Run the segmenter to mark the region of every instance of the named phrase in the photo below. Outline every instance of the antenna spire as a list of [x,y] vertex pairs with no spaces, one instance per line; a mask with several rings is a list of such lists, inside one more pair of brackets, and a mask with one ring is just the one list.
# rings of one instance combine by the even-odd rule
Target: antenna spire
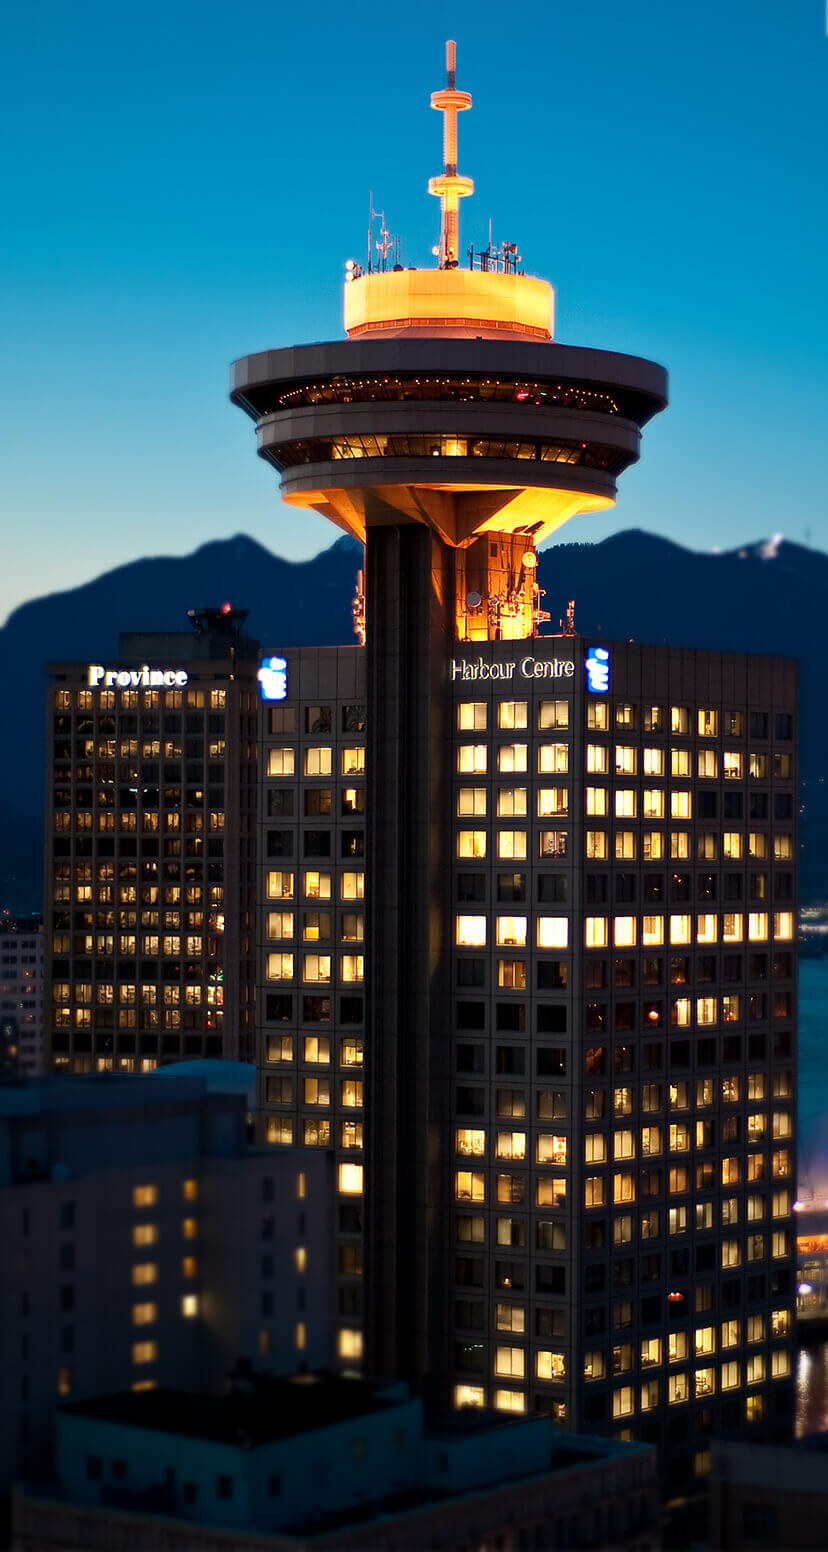
[[446,46],[447,85],[442,91],[431,93],[431,106],[444,114],[443,153],[444,169],[442,174],[429,180],[428,191],[441,199],[441,235],[439,253],[440,268],[454,268],[458,262],[459,240],[459,199],[474,192],[473,180],[457,175],[457,113],[471,107],[472,99],[470,93],[457,90],[455,85],[456,43],[448,39]]

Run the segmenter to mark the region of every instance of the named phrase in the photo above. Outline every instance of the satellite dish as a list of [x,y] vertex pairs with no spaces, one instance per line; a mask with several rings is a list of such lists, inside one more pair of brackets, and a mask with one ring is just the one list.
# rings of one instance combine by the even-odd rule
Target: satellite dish
[[476,591],[472,591],[467,594],[466,600],[467,604],[470,608],[477,608],[482,602],[482,595]]

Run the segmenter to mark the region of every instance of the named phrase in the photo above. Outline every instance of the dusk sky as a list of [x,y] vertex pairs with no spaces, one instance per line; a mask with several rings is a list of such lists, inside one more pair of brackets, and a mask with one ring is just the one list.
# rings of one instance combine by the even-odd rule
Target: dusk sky
[[0,241],[0,507],[4,522],[0,617],[23,600],[84,581],[118,563],[152,553],[186,553],[202,541],[244,531],[289,559],[311,556],[338,535],[322,519],[283,508],[274,471],[255,458],[252,425],[227,399],[230,360],[256,349],[340,337],[344,261],[365,256],[369,188],[401,241],[404,264],[430,264],[440,213],[425,184],[441,167],[441,121],[427,103],[444,78],[444,39],[457,38],[459,86],[472,92],[474,109],[460,118],[459,171],[474,178],[477,192],[461,209],[461,246],[484,246],[490,216],[496,239],[516,239],[527,269],[555,285],[558,340],[651,356],[671,371],[671,408],[644,432],[642,463],[621,478],[619,503],[609,518],[582,518],[561,529],[560,540],[585,540],[637,525],[699,548],[728,547],[775,533],[828,549],[828,358],[826,150],[828,121],[828,46],[824,0],[702,0],[687,6],[656,0],[549,0],[334,4],[232,6],[225,0],[147,0],[140,6],[7,0],[0,35],[3,130]]

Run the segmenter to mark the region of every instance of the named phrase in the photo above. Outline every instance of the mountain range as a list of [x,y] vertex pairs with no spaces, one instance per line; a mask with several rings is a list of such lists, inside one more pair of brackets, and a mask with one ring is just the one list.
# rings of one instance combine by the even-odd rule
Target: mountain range
[[[152,557],[122,565],[79,587],[33,600],[14,611],[0,632],[0,696],[6,708],[6,757],[0,764],[0,906],[17,913],[39,908],[41,897],[46,662],[61,660],[103,661],[116,655],[120,631],[185,629],[186,609],[226,601],[250,610],[246,631],[268,646],[353,642],[351,603],[363,552],[347,537],[309,561],[291,564],[244,535],[207,543],[186,557]],[[720,554],[696,553],[659,537],[632,529],[595,544],[555,545],[539,555],[539,579],[555,630],[570,598],[576,601],[576,630],[588,636],[796,657],[800,662],[802,815],[802,899],[828,897],[828,789],[824,781],[828,748],[828,720],[824,713],[822,624],[828,590],[828,555],[784,541],[765,541]]]

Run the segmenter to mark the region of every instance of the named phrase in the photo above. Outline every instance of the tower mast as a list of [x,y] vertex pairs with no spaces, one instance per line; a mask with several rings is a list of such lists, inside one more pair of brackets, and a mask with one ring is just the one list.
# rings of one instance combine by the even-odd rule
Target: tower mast
[[456,42],[448,39],[446,46],[447,85],[443,90],[431,94],[431,106],[444,114],[443,137],[444,170],[442,174],[429,180],[428,190],[441,199],[441,231],[439,261],[441,269],[457,265],[459,248],[459,199],[474,192],[473,180],[457,174],[457,113],[472,107],[471,93],[457,90],[455,84],[456,56]]

